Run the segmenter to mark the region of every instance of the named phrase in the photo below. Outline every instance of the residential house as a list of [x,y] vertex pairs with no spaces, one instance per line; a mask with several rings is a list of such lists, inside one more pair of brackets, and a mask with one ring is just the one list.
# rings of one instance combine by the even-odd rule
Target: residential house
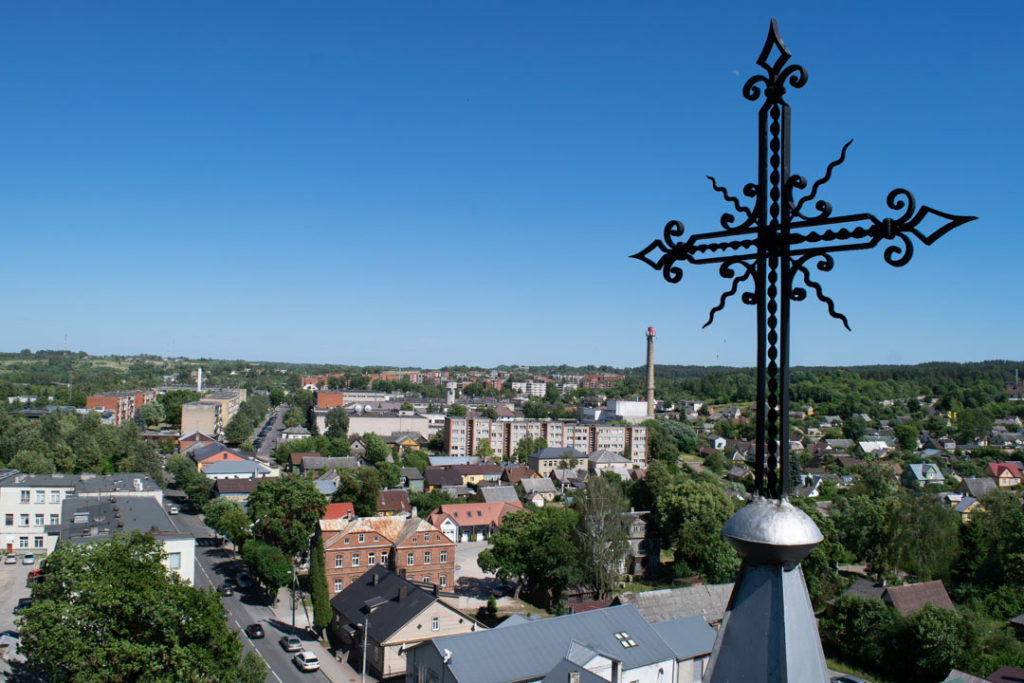
[[480,491],[486,503],[513,503],[520,502],[518,494],[514,486],[504,485],[490,486],[482,488]]
[[[580,467],[586,469],[588,465],[588,457],[586,453],[574,448],[556,447],[547,447],[539,450],[528,456],[528,466],[542,477],[550,476],[553,470],[564,467],[563,463],[569,463],[573,468]],[[575,464],[571,463],[575,459]]]
[[214,496],[236,501],[245,506],[249,495],[255,490],[259,483],[259,480],[254,478],[219,478],[214,483]]
[[992,479],[987,477],[965,477],[961,482],[959,489],[962,492],[980,500],[990,493],[998,489],[996,482]]
[[887,587],[882,597],[885,602],[895,607],[902,617],[906,617],[921,609],[927,604],[931,604],[941,608],[953,610],[955,608],[941,580],[935,580],[913,584]]
[[607,450],[602,449],[591,452],[588,456],[588,468],[591,473],[599,473],[609,472],[617,474],[624,479],[628,479],[633,468],[632,461],[620,455]]
[[197,431],[194,431],[182,436],[178,440],[178,453],[187,453],[193,448],[199,446],[204,446],[219,443],[214,437]]
[[377,512],[379,516],[411,516],[412,509],[407,490],[403,489],[385,489],[379,492],[377,503]]
[[400,485],[411,491],[418,492],[423,492],[424,488],[424,475],[415,467],[404,466],[400,468]]
[[304,427],[300,426],[295,426],[287,428],[281,432],[280,439],[281,442],[289,442],[309,438],[311,435],[310,431]]
[[966,495],[952,507],[960,516],[963,523],[969,522],[971,513],[980,508],[980,502],[976,499]]
[[511,465],[504,468],[501,477],[501,481],[507,482],[508,484],[515,485],[525,478],[538,478],[541,476],[528,467],[523,465]]
[[945,478],[938,466],[932,463],[915,463],[909,465],[903,474],[902,480],[904,485],[911,488],[917,487],[919,488],[931,484],[944,484]]
[[202,473],[214,480],[223,479],[261,479],[271,475],[271,469],[252,459],[243,459],[241,460],[233,460],[215,461],[201,467]]
[[425,447],[428,440],[419,433],[411,432],[396,432],[382,438],[387,445],[396,449],[399,455],[403,454],[408,451],[418,451]]
[[410,648],[407,654],[407,683],[422,681],[444,681],[454,683],[506,683],[510,681],[635,681],[639,683],[663,683],[676,680],[676,651],[630,604],[526,622],[490,630],[432,639]]
[[556,487],[563,492],[567,489],[571,490],[581,488],[585,486],[588,476],[588,471],[584,468],[570,468],[568,469],[555,469],[551,471],[550,476],[551,480],[555,483]]
[[508,514],[522,509],[522,505],[518,500],[513,503],[465,503],[443,504],[428,516],[427,521],[442,532],[447,538],[454,542],[482,541],[488,538],[499,528],[504,517]]
[[989,462],[985,468],[985,474],[993,478],[998,487],[1002,488],[1018,486],[1022,481],[1021,471],[1015,463],[1005,462]]
[[660,565],[660,537],[656,532],[650,512],[632,510],[627,513],[629,524],[627,529],[629,548],[624,564],[624,572],[634,576],[645,576],[656,572]]
[[351,519],[355,517],[354,506],[352,502],[342,502],[338,503],[328,503],[324,514],[323,519]]
[[523,491],[523,497],[525,501],[539,507],[543,507],[544,504],[553,500],[557,494],[557,492],[554,482],[549,478],[539,478],[537,479],[524,479],[520,481],[520,486]]
[[443,489],[447,487],[460,486],[464,486],[462,476],[450,468],[428,466],[424,473],[425,487],[427,491],[432,491],[436,489]]
[[455,582],[455,545],[434,526],[417,517],[363,517],[323,519],[319,520],[319,529],[325,549],[325,565],[328,588],[332,596],[357,579],[367,568],[378,564],[390,569],[411,580],[426,583],[436,583],[443,589]]
[[700,616],[691,616],[653,623],[652,628],[674,651],[676,659],[676,670],[675,683],[687,683],[700,682],[707,670],[711,653],[717,637],[716,633]]
[[335,470],[354,469],[365,466],[365,461],[360,458],[351,456],[343,457],[325,457],[315,453],[303,453],[299,461],[298,469],[301,474],[326,472]]
[[376,679],[387,679],[406,675],[406,652],[427,639],[485,630],[484,626],[440,600],[437,589],[430,591],[424,589],[380,565],[375,565],[331,599],[333,617],[330,627],[334,633],[352,642],[354,659],[361,661],[365,642],[367,672]]
[[249,456],[238,450],[230,448],[218,442],[206,445],[200,445],[193,448],[189,451],[188,455],[196,464],[198,470],[203,472],[205,467],[216,462],[224,462],[229,461],[240,462],[250,460]]
[[468,486],[477,486],[483,481],[499,482],[502,472],[501,466],[493,462],[483,462],[478,464],[472,464],[456,465],[451,467],[452,471],[456,472],[462,479],[461,484]]
[[708,446],[714,450],[724,451],[727,445],[727,440],[725,437],[718,435],[710,435],[707,440]]

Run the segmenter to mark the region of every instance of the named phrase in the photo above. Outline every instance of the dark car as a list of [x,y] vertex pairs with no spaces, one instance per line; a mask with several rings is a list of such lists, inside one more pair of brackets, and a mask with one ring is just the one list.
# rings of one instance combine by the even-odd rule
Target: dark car
[[247,636],[252,639],[259,639],[265,637],[265,633],[263,628],[258,622],[247,626],[244,630]]
[[31,606],[32,602],[32,598],[20,598],[18,602],[13,611],[14,614],[19,614],[23,610]]

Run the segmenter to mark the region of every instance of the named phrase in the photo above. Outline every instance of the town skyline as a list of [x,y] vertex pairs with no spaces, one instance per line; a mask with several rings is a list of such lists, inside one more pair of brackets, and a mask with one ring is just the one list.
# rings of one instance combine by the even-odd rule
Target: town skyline
[[[388,8],[318,7],[302,12],[268,3],[191,9],[117,4],[86,7],[61,4],[11,8],[0,30],[6,91],[0,214],[10,236],[0,264],[26,294],[7,298],[0,340],[6,349],[82,349],[90,353],[392,367],[547,365],[642,366],[646,327],[655,326],[657,365],[754,366],[754,310],[734,299],[707,330],[700,327],[728,284],[713,268],[689,268],[676,286],[630,258],[677,218],[690,232],[712,230],[729,207],[703,177],[711,174],[736,194],[753,179],[756,109],[739,92],[755,65],[771,16],[755,3],[737,3],[727,17],[713,7],[678,7],[665,3],[626,12],[612,5],[480,7],[465,2],[432,9],[402,2]],[[1013,358],[1023,325],[1003,300],[1019,243],[1012,207],[1024,138],[1013,118],[1022,98],[1005,68],[1019,60],[1016,35],[1024,9],[1006,1],[976,9],[944,1],[927,13],[883,4],[851,7],[792,2],[774,13],[794,61],[808,69],[808,84],[788,97],[793,109],[793,171],[814,180],[852,136],[848,159],[821,193],[839,212],[870,211],[886,217],[885,196],[894,187],[909,188],[921,205],[978,218],[894,270],[876,253],[842,255],[819,280],[854,329],[849,333],[815,300],[793,305],[793,366],[847,366]]]

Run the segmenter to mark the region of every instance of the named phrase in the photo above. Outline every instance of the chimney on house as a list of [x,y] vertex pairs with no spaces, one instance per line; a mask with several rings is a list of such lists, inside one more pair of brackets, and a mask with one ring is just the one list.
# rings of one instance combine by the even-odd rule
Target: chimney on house
[[407,591],[407,587],[403,586],[398,589],[397,600],[399,603],[405,598]]
[[653,327],[648,327],[646,338],[647,338],[647,391],[646,395],[647,405],[647,418],[654,418],[655,401],[654,388],[655,381],[654,378],[654,343],[655,333]]
[[371,580],[373,585],[375,586],[379,584],[379,573],[374,572],[372,575],[372,579]]

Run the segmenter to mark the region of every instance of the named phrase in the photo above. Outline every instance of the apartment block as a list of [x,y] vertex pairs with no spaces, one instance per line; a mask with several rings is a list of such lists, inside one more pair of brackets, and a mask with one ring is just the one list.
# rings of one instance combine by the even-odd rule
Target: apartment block
[[622,455],[628,451],[633,466],[645,468],[647,464],[647,430],[645,426],[631,425],[598,425],[546,420],[493,421],[485,418],[472,418],[446,417],[444,429],[446,452],[453,456],[464,456],[475,455],[483,439],[488,439],[495,455],[504,458],[513,453],[521,441],[528,436],[532,438],[544,438],[551,448],[574,448],[583,453],[589,453],[601,449]]
[[93,410],[110,411],[113,415],[113,424],[118,425],[128,422],[134,417],[136,410],[147,403],[156,400],[156,392],[151,390],[136,390],[134,391],[106,392],[89,396],[86,400],[86,409]]
[[246,399],[247,394],[245,389],[222,389],[209,392],[199,401],[188,403],[182,405],[182,419],[181,434],[189,434],[193,432],[198,432],[212,436],[218,439],[223,438],[223,430],[237,412],[240,406]]

